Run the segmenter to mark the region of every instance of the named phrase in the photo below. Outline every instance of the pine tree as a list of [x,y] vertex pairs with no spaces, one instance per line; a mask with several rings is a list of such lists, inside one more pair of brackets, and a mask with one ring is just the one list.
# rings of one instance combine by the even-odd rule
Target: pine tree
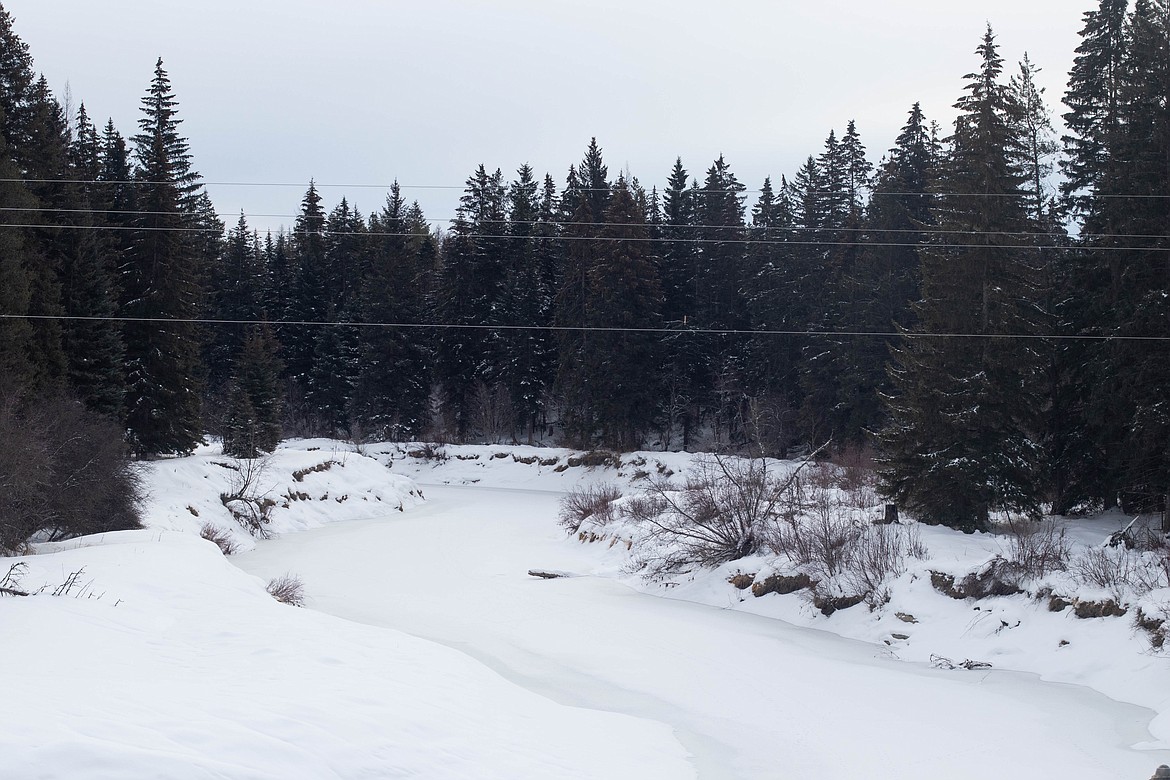
[[500,324],[500,302],[507,265],[507,251],[505,191],[502,172],[497,169],[492,175],[481,165],[469,179],[449,236],[443,247],[444,260],[440,280],[438,315],[444,324],[456,324],[466,327],[445,329],[438,336],[436,371],[460,437],[472,434],[471,393],[478,382],[490,386],[497,383],[500,363],[498,339],[483,326]]
[[45,78],[41,77],[33,83],[23,101],[13,108],[24,115],[21,127],[24,137],[17,156],[28,181],[26,186],[36,199],[36,206],[46,211],[30,211],[24,214],[25,221],[39,226],[28,235],[29,313],[33,318],[31,322],[35,389],[41,393],[62,391],[66,384],[69,360],[64,351],[62,319],[62,279],[66,258],[75,251],[78,232],[57,226],[76,222],[84,205],[77,187],[71,184],[59,185],[51,180],[68,178],[68,147],[69,131],[62,108],[50,92]]
[[261,452],[273,452],[280,441],[281,421],[280,368],[277,345],[270,326],[251,326],[235,360],[229,387],[223,446],[225,454],[246,458],[258,457]]
[[201,307],[197,260],[181,229],[185,226],[182,199],[195,185],[186,141],[178,133],[177,103],[160,59],[147,95],[143,98],[139,134],[135,136],[136,178],[140,188],[130,245],[123,257],[121,314],[131,320],[125,327],[127,378],[127,428],[134,451],[141,456],[191,451],[201,440],[199,342],[193,321]]
[[[820,160],[822,195],[820,229],[802,236],[802,240],[815,237],[826,244],[813,247],[808,265],[821,285],[820,305],[811,308],[809,318],[812,328],[831,334],[842,332],[855,333],[861,329],[861,310],[872,291],[858,279],[863,249],[864,194],[869,188],[872,168],[854,122],[850,121],[841,142],[831,132]],[[802,406],[801,425],[805,439],[818,444],[833,439],[839,446],[858,443],[865,438],[865,425],[874,423],[873,410],[876,405],[876,389],[860,370],[866,346],[851,336],[823,335],[808,337],[801,363]]]
[[[111,247],[108,239],[96,230],[100,225],[100,217],[96,219],[82,213],[70,221],[81,229],[64,232],[60,278],[63,313],[69,317],[62,324],[62,344],[67,360],[68,383],[73,394],[91,410],[114,419],[121,419],[125,391],[123,368],[125,353],[120,324],[117,320],[117,293],[111,273]],[[94,157],[96,134],[85,142],[91,149],[81,158],[88,167],[74,170],[77,176],[89,178],[99,160]],[[86,132],[84,111],[79,114],[79,141],[95,131]],[[78,201],[84,210],[90,203],[88,193],[81,190]]]
[[[874,179],[872,195],[865,214],[860,257],[844,279],[847,301],[839,329],[872,334],[886,334],[915,325],[916,317],[910,304],[920,298],[920,251],[933,221],[930,192],[936,163],[928,125],[917,102]],[[838,340],[844,356],[836,389],[834,418],[830,426],[838,443],[863,443],[862,435],[881,429],[885,412],[880,397],[892,392],[886,367],[894,339],[888,336],[875,335]]]
[[[9,155],[7,140],[0,134],[0,224],[9,223],[0,230],[0,313],[11,316],[0,319],[0,392],[9,397],[28,391],[28,384],[33,374],[32,330],[27,319],[30,295],[24,231],[7,225],[21,224],[22,216],[17,210],[28,207],[35,201],[19,181],[19,171]],[[0,22],[7,18],[5,14],[0,14]]]
[[[367,326],[359,332],[360,370],[356,380],[352,417],[361,424],[364,437],[400,439],[419,434],[426,423],[426,404],[429,391],[428,352],[423,335],[418,328]],[[410,211],[396,182],[382,210],[371,218],[369,226],[372,248],[359,294],[360,315],[365,323],[399,323],[418,325],[424,322],[425,299],[424,270],[421,264],[420,251],[424,243],[414,236]]]
[[241,458],[255,458],[264,453],[274,451],[279,443],[281,434],[281,413],[280,368],[277,345],[270,326],[251,326],[235,357],[227,392],[225,419],[223,425],[223,451],[225,455]]
[[508,189],[508,234],[513,238],[500,302],[503,324],[525,328],[500,332],[502,361],[500,379],[507,388],[518,425],[523,428],[531,440],[542,417],[549,383],[554,372],[555,345],[549,331],[542,329],[552,324],[556,260],[552,243],[556,237],[555,212],[555,189],[547,176],[542,195],[530,166],[524,165],[518,171],[518,177]]
[[609,209],[610,185],[608,179],[608,169],[603,160],[602,151],[594,137],[590,142],[583,160],[578,170],[581,192],[589,204],[590,212],[601,221]]
[[257,425],[257,415],[248,393],[237,383],[233,382],[229,387],[223,426],[222,445],[223,454],[231,457],[248,459],[260,457],[261,452],[255,441]]
[[1051,228],[1052,199],[1048,191],[1048,181],[1055,168],[1054,161],[1059,148],[1051,119],[1051,112],[1044,99],[1044,88],[1037,85],[1036,76],[1042,70],[1033,64],[1025,51],[1017,74],[1012,77],[1009,84],[1013,99],[1019,108],[1020,133],[1022,142],[1019,164],[1027,179],[1028,209],[1030,217],[1039,230]]
[[[1098,9],[1084,13],[1085,23],[1081,31],[1081,43],[1077,49],[1064,100],[1070,111],[1063,116],[1070,133],[1063,138],[1066,152],[1061,164],[1065,178],[1064,191],[1078,211],[1084,212],[1087,207],[1086,197],[1109,168],[1109,147],[1118,128],[1119,91],[1124,43],[1125,19],[1129,0],[1101,0]],[[1097,230],[1091,219],[1086,223],[1093,232]]]
[[298,426],[308,426],[312,411],[302,403],[313,367],[318,331],[314,325],[294,324],[326,322],[327,297],[322,294],[327,276],[324,233],[326,217],[315,183],[311,181],[302,201],[300,212],[295,222],[290,244],[291,252],[289,278],[284,280],[270,279],[273,291],[285,288],[286,304],[279,317],[276,335],[282,347],[282,360],[287,380],[290,411],[297,419]]
[[[644,223],[644,212],[636,200],[636,194],[622,176],[611,189],[601,251],[589,274],[589,324],[594,327],[622,329],[650,328],[659,327],[662,296],[655,261],[647,255],[648,231]],[[661,393],[658,380],[660,358],[657,338],[649,334],[620,331],[593,333],[583,358],[584,368],[591,373],[600,444],[623,451],[637,449],[658,416]]]
[[667,186],[663,194],[663,208],[661,234],[662,246],[661,271],[665,306],[663,314],[667,321],[673,322],[695,317],[694,300],[694,277],[696,273],[694,234],[695,207],[689,188],[689,175],[678,157],[670,174]]
[[[1018,109],[1008,88],[999,81],[1003,66],[990,27],[977,51],[982,67],[968,78],[967,90],[956,104],[959,114],[941,174],[940,226],[968,237],[962,245],[940,244],[923,251],[923,300],[915,307],[921,325],[899,346],[894,377],[898,393],[890,402],[891,421],[881,434],[883,480],[890,495],[927,522],[944,524],[967,531],[987,528],[993,511],[1038,513],[1043,490],[1039,446],[1039,379],[1042,360],[1033,341],[1014,337],[1036,334],[1042,325],[1034,267],[1019,235],[1030,228],[1022,196],[1024,176],[1015,163],[1020,146]],[[935,334],[964,334],[958,338]]]
[[324,313],[326,325],[317,328],[311,367],[305,383],[305,404],[310,413],[311,430],[325,436],[334,437],[351,432],[352,419],[350,414],[356,380],[355,368],[360,353],[356,331],[347,313],[339,313],[329,304]]
[[[697,247],[693,297],[696,324],[704,328],[743,330],[747,323],[743,292],[747,280],[743,187],[721,154],[708,170],[702,187],[694,193],[695,223],[701,242]],[[736,429],[744,396],[743,377],[743,353],[738,340],[726,335],[694,336],[699,341],[696,346],[702,357],[699,365],[707,369],[694,374],[696,396],[701,405],[712,411],[717,437],[739,435]]]
[[[238,223],[228,234],[223,253],[214,267],[208,290],[208,313],[211,319],[233,323],[244,323],[261,319],[264,313],[262,295],[265,270],[258,238],[248,225],[245,215],[241,213]],[[243,324],[220,324],[210,330],[205,350],[208,384],[213,392],[224,384],[230,375],[233,362],[240,353],[249,328]]]
[[[1103,0],[1098,10],[1087,13],[1065,100],[1070,134],[1065,137],[1065,197],[1080,219],[1081,235],[1070,272],[1061,274],[1062,325],[1066,332],[1076,335],[1138,337],[1165,335],[1167,280],[1163,259],[1170,190],[1167,142],[1168,114],[1165,97],[1170,86],[1170,13],[1164,0],[1139,0],[1127,19],[1125,0]],[[1170,485],[1170,464],[1161,443],[1170,430],[1164,392],[1167,379],[1158,351],[1143,341],[1109,340],[1067,341],[1060,352],[1062,371],[1057,400],[1063,425],[1053,446],[1060,509],[1120,503],[1126,511],[1140,512],[1162,507]]]
[[25,172],[24,152],[30,145],[29,121],[30,93],[36,80],[32,59],[28,45],[16,35],[11,14],[0,7],[0,110],[4,119],[0,129],[7,143],[7,153],[17,164],[18,172]]
[[[1170,4],[1165,0],[1137,0],[1126,26],[1126,47],[1118,93],[1120,103],[1118,136],[1109,151],[1113,170],[1102,176],[1096,196],[1138,196],[1113,198],[1098,210],[1107,215],[1105,223],[1124,237],[1125,250],[1113,252],[1112,264],[1121,303],[1115,310],[1117,334],[1131,337],[1164,336],[1170,317],[1170,271],[1165,263],[1170,244],[1170,103]],[[1170,404],[1167,397],[1170,373],[1161,349],[1146,341],[1115,342],[1109,366],[1115,376],[1123,377],[1117,400],[1126,417],[1117,417],[1126,436],[1120,460],[1121,504],[1126,511],[1150,511],[1166,508],[1170,497],[1170,453],[1165,445],[1170,436]]]

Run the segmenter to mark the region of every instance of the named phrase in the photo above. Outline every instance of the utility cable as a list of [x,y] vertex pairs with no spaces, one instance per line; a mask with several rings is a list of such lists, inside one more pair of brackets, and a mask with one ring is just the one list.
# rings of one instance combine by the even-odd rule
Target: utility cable
[[723,328],[615,327],[593,326],[467,324],[447,323],[367,322],[304,320],[280,320],[189,318],[159,318],[145,317],[13,314],[0,314],[0,320],[37,320],[163,324],[190,324],[224,326],[250,326],[339,327],[449,330],[534,331],[581,333],[622,333],[652,335],[787,336],[898,338],[998,339],[1040,341],[1094,341],[1161,342],[1170,341],[1170,336],[1142,336],[1091,334],[1030,334],[1008,333],[999,334],[979,333],[941,332],[831,330],[823,329],[790,330],[768,329],[754,330]]

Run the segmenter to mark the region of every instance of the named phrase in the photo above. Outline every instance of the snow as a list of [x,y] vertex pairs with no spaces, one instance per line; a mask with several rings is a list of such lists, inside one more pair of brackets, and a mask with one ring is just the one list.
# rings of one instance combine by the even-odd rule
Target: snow
[[[285,443],[269,462],[258,493],[275,498],[267,542],[233,531],[247,552],[228,558],[197,535],[204,524],[238,529],[220,499],[235,474],[214,447],[151,467],[148,529],[37,546],[33,555],[0,561],[0,578],[14,562],[28,566],[19,585],[39,595],[0,599],[0,652],[10,671],[0,723],[0,754],[13,778],[342,778],[832,778],[1147,777],[1170,756],[1170,665],[1127,617],[1081,620],[1026,595],[959,602],[932,589],[927,569],[965,573],[1002,549],[996,537],[922,528],[930,560],[913,563],[893,588],[891,603],[871,612],[864,604],[824,617],[802,594],[754,596],[727,583],[735,572],[766,573],[777,563],[763,556],[654,583],[631,573],[626,544],[581,544],[556,525],[559,497],[574,485],[617,482],[628,494],[651,474],[684,472],[692,457],[678,452],[626,455],[621,470],[567,464],[581,452],[518,446],[445,447],[445,461],[410,457],[419,447],[302,440]],[[290,572],[304,580],[306,609],[278,604],[264,592],[264,581]],[[1074,542],[1096,544],[1128,517],[1072,525]],[[946,669],[939,659],[988,661],[992,669]],[[69,594],[51,592],[80,570]],[[530,569],[569,575],[548,580],[528,575]]]
[[[630,717],[562,706],[510,683],[463,654],[386,628],[372,628],[317,612],[279,605],[265,593],[262,581],[237,569],[210,543],[185,533],[141,531],[110,534],[77,547],[20,559],[30,567],[24,586],[59,583],[66,573],[84,568],[84,586],[70,597],[37,596],[4,600],[3,658],[9,670],[0,718],[0,747],[6,778],[398,778],[615,778],[634,771],[637,776],[668,779],[689,776],[685,753],[664,726]],[[385,586],[370,581],[371,597],[387,598]]]

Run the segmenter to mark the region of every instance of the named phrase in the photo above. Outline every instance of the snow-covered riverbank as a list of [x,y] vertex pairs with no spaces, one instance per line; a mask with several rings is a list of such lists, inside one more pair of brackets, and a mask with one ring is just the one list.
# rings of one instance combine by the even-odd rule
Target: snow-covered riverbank
[[[918,581],[904,583],[884,611],[858,606],[825,618],[797,594],[755,598],[726,583],[730,568],[652,584],[625,572],[628,550],[570,539],[556,523],[559,496],[574,485],[608,480],[630,487],[647,471],[683,471],[690,456],[646,453],[619,470],[570,465],[568,451],[510,447],[448,448],[445,460],[408,457],[406,448],[378,444],[355,453],[343,443],[289,442],[270,463],[259,491],[274,499],[267,528],[283,534],[229,559],[197,535],[203,526],[234,523],[220,499],[236,473],[211,448],[193,458],[154,463],[148,529],[43,546],[19,562],[20,587],[40,594],[0,600],[0,652],[13,665],[0,724],[0,752],[17,777],[311,778],[338,777],[857,778],[1115,777],[1142,780],[1170,757],[1165,745],[1169,662],[1122,618],[1079,620],[1019,596],[980,604],[945,598]],[[956,566],[987,553],[993,541],[938,532],[928,546]],[[304,580],[307,610],[274,603],[263,582],[288,571]],[[927,662],[934,654],[993,661],[992,671],[943,670]],[[577,575],[545,580],[527,575],[531,568]],[[1075,685],[1055,684],[1012,670],[1033,671]]]

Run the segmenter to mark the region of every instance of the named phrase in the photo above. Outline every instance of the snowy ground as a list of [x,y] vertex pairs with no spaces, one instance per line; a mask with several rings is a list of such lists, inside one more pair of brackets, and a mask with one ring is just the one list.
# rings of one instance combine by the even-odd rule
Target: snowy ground
[[[1169,763],[1170,666],[1123,617],[1081,621],[1019,596],[977,605],[947,598],[909,578],[886,610],[872,613],[863,605],[825,618],[798,595],[753,598],[729,586],[723,570],[665,586],[623,574],[627,551],[568,539],[555,522],[560,492],[582,482],[635,479],[637,471],[684,470],[687,456],[646,454],[647,464],[615,470],[568,465],[567,451],[510,447],[449,448],[447,461],[415,459],[389,444],[355,453],[331,442],[295,442],[274,458],[262,488],[277,498],[268,528],[282,534],[230,559],[196,535],[204,524],[232,527],[220,498],[233,474],[213,452],[155,465],[150,529],[39,547],[37,555],[3,562],[28,564],[20,587],[44,593],[1,600],[0,652],[11,668],[0,725],[0,754],[11,777],[133,777],[802,778],[1147,778],[1159,763]],[[937,557],[958,567],[989,552],[991,539],[944,535],[926,540]],[[308,610],[276,604],[263,590],[264,580],[292,571],[304,579]],[[934,654],[991,661],[992,671],[942,670],[927,663]],[[545,581],[526,574],[534,567],[578,575]],[[52,590],[84,568],[70,592],[54,598]],[[913,625],[894,618],[895,611],[916,615]]]

